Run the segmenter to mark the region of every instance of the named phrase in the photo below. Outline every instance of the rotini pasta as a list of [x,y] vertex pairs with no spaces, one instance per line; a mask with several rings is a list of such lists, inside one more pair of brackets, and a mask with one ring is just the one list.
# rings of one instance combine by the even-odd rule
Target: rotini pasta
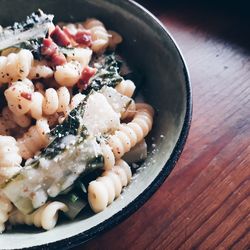
[[63,203],[61,202],[55,201],[53,202],[49,202],[42,206],[34,212],[31,214],[26,215],[22,213],[18,210],[17,209],[15,210],[10,214],[9,221],[12,225],[21,224],[33,225],[39,228],[41,227],[42,228],[46,230],[50,230],[50,229],[54,228],[57,223],[58,219],[58,215],[59,211],[66,212],[68,211],[68,207]]
[[134,116],[136,112],[136,105],[134,101],[132,99],[131,102],[125,111],[121,113],[121,119],[124,120],[124,119],[131,120]]
[[[127,97],[131,98],[134,92],[135,88],[135,86],[133,82],[129,80],[122,80],[115,88],[117,92],[126,97]],[[132,119],[135,114],[136,109],[134,100],[130,99],[131,100],[129,106],[122,111],[121,114],[121,118],[122,120],[127,119]]]
[[[40,92],[34,92],[32,95],[32,104],[30,109],[30,113],[33,118],[38,119],[42,118],[44,115],[45,117],[50,116],[59,113],[61,114],[61,116],[65,118],[69,112],[71,110],[75,107],[83,100],[84,96],[83,94],[79,93],[74,96],[71,99],[71,95],[69,90],[65,87],[61,87],[56,90],[53,88],[48,88],[43,94]],[[56,115],[53,117],[55,118],[57,116]]]
[[5,229],[5,222],[8,220],[10,211],[12,210],[12,206],[10,201],[1,193],[0,194],[0,233],[2,233]]
[[119,196],[122,190],[122,188],[128,185],[131,179],[132,174],[130,168],[126,162],[121,159],[117,161],[115,166],[110,170],[106,170],[102,175],[102,177],[98,177],[95,181],[90,182],[88,189],[88,200],[91,207],[94,212],[100,212],[104,210],[107,206],[113,202],[113,200]]
[[74,95],[71,100],[70,107],[70,109],[76,108],[83,100],[85,97],[86,96],[80,93],[79,93],[75,95]]
[[108,143],[112,149],[116,159],[120,158],[127,152],[138,142],[142,140],[148,133],[151,130],[152,126],[154,110],[153,109],[150,105],[141,103],[142,104],[136,104],[136,114],[133,119],[132,121],[127,124],[121,124],[121,126],[119,130],[115,132],[115,134],[111,136],[108,140]]
[[115,163],[115,158],[111,147],[103,141],[100,142],[102,143],[100,143],[104,159],[104,168],[105,170],[109,170],[113,168],[111,167],[114,167]]
[[57,91],[52,88],[47,89],[45,93],[45,96],[43,104],[43,112],[47,115],[51,115],[55,113],[56,112],[62,112],[66,114],[68,110],[68,108],[70,101],[70,94],[67,88],[65,87],[60,87]]
[[79,62],[75,61],[71,61],[61,66],[57,66],[54,75],[56,82],[62,86],[72,87],[74,85],[79,81],[83,67],[82,66]]
[[87,48],[75,48],[71,50],[67,53],[67,60],[68,62],[75,61],[79,62],[81,64],[82,68],[85,68],[89,63],[91,59],[92,54],[92,50],[91,50]]
[[15,138],[14,138],[10,136],[0,136],[0,183],[2,183],[6,181],[15,175],[19,172],[21,168],[20,163],[21,165],[22,158],[19,153],[19,151]]
[[[4,97],[1,101],[0,114],[0,233],[5,229],[5,223],[9,219],[10,224],[26,224],[49,230],[56,226],[59,211],[65,212],[68,217],[73,218],[79,213],[88,202],[92,210],[96,213],[102,211],[116,199],[131,181],[132,173],[128,164],[145,160],[147,153],[147,145],[145,139],[152,127],[154,111],[150,105],[143,103],[137,103],[132,99],[136,87],[133,81],[125,79],[130,71],[121,57],[112,52],[123,39],[121,35],[114,31],[107,30],[102,22],[94,18],[79,23],[54,25],[51,20],[52,16],[37,12],[27,19],[27,28],[24,21],[20,27],[16,24],[13,30],[21,28],[16,34],[11,34],[13,28],[7,28],[8,35],[14,35],[15,44],[8,45],[8,41],[1,43],[0,69],[0,88]],[[33,21],[39,23],[39,18],[43,18],[40,23],[46,26],[43,36],[26,38],[27,32],[23,38],[22,32],[30,27]],[[89,178],[98,177],[89,183]],[[78,197],[82,190],[85,194]],[[15,35],[21,36],[21,42]]]
[[[39,119],[45,116],[52,115],[57,112],[66,114],[78,103],[82,100],[81,94],[77,94],[77,96],[72,98],[72,102],[70,104],[70,91],[65,87],[61,87],[56,90],[53,88],[49,88],[44,90],[41,84],[35,86],[40,90],[34,92],[34,87],[31,81],[25,78],[25,80],[14,83],[5,91],[5,95],[8,103],[9,111],[9,119],[5,119],[11,121],[15,121],[19,126],[24,127],[28,127],[30,123],[30,118],[24,114],[30,113],[31,117],[35,119]],[[11,128],[11,126],[7,126],[3,121],[2,123],[3,131],[7,129]]]
[[30,109],[32,101],[32,100],[31,96],[34,91],[34,87],[33,83],[29,80],[27,79],[23,79],[25,80],[14,82],[12,83],[9,88],[5,90],[4,94],[6,98],[8,105],[9,109],[15,114],[18,116],[26,114]]
[[122,81],[117,85],[115,89],[120,93],[123,95],[130,97],[132,97],[133,94],[135,90],[135,84],[130,80],[124,80]]
[[29,75],[26,77],[29,79],[48,78],[53,77],[53,73],[54,73],[52,69],[48,66],[47,65],[46,61],[34,61],[34,63],[29,72]]
[[83,24],[83,26],[87,29],[91,31],[92,43],[91,48],[94,52],[99,53],[104,52],[107,47],[108,47],[109,43],[109,35],[107,31],[102,22],[96,19],[87,19]]
[[36,125],[30,127],[29,129],[22,137],[17,140],[17,144],[19,148],[20,153],[22,157],[22,158],[27,159],[33,157],[36,153],[47,145],[49,141],[47,135],[50,131],[47,119],[42,118],[42,119],[37,120]]
[[20,79],[22,80],[26,78],[28,75],[32,66],[33,60],[33,56],[32,54],[29,50],[23,49],[19,51],[21,52],[15,53],[11,53],[7,56],[0,56],[0,83],[4,83],[16,81]]

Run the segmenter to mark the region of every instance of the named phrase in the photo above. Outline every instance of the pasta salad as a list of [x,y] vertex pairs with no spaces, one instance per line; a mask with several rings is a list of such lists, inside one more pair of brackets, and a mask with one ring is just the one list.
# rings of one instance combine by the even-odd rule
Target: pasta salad
[[125,64],[114,52],[118,44],[122,42],[121,34],[107,29],[101,21],[93,18],[77,23],[65,23],[53,24],[53,15],[48,15],[39,10],[29,15],[26,20],[4,28],[0,26],[0,100],[0,233],[5,230],[6,225],[26,224],[49,230],[57,224],[59,211],[72,220],[83,210],[89,206],[95,213],[101,212],[116,199],[130,182],[135,169],[130,164],[144,160],[147,156],[147,145],[144,139],[152,129],[154,110],[149,104],[135,102],[134,98],[135,85],[121,69]]

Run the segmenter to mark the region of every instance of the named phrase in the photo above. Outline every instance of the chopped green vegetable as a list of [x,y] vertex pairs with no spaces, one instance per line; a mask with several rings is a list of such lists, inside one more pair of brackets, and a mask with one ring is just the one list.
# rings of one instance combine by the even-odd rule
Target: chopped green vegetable
[[9,26],[3,29],[0,33],[0,51],[10,47],[27,48],[33,51],[38,51],[38,47],[42,41],[40,39],[44,38],[48,32],[49,27],[52,25],[53,15],[49,15],[45,14],[40,10],[36,12],[27,17],[26,21],[13,23],[13,26]]
[[36,38],[38,39],[33,39],[26,41],[23,42],[14,46],[17,48],[30,50],[32,53],[35,59],[40,60],[41,60],[42,56],[40,52],[41,47],[43,40],[43,38]]
[[84,91],[84,95],[88,93],[92,90],[96,90],[96,91],[100,90],[103,86],[114,87],[122,81],[124,79],[120,76],[119,71],[120,68],[114,54],[110,54],[101,58],[101,60],[95,61],[92,62],[92,65],[96,67],[98,70],[96,74],[90,79],[90,83],[87,89],[85,90]]
[[72,191],[67,194],[61,196],[56,199],[66,204],[69,209],[68,210],[65,214],[68,217],[73,220],[83,209],[87,206],[88,202],[86,198],[84,198],[84,196],[79,194],[75,191]]
[[51,143],[42,151],[43,156],[46,158],[51,159],[55,157],[57,155],[65,150],[65,147],[62,147],[62,139],[69,135],[77,136],[78,134],[77,141],[79,143],[81,143],[87,137],[88,133],[86,128],[80,122],[84,114],[84,108],[86,101],[86,97],[85,100],[77,107],[70,112],[67,118],[63,123],[58,125],[52,130],[51,130],[49,135],[51,139]]

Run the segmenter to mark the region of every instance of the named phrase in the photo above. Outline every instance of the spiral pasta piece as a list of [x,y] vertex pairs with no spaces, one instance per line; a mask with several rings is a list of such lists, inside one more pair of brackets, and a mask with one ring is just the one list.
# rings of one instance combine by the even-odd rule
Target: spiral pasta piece
[[[53,88],[49,88],[45,91],[42,86],[42,84],[36,84],[36,88],[40,88],[34,92],[34,86],[32,82],[28,79],[24,79],[23,81],[14,82],[4,93],[8,104],[9,109],[15,114],[12,120],[14,120],[19,126],[23,127],[27,127],[26,125],[30,120],[25,114],[29,113],[35,119],[39,119],[47,115],[52,115],[57,112],[67,114],[73,104],[74,107],[74,102],[79,103],[77,100],[82,100],[80,93],[74,99],[71,106],[70,100],[70,94],[69,90],[65,87],[61,87],[56,90]],[[6,124],[1,123],[4,130]]]
[[0,136],[0,183],[2,183],[8,180],[19,172],[21,168],[20,166],[22,159],[22,158],[19,153],[19,147],[18,149],[16,139],[10,136]]
[[30,70],[29,75],[26,77],[29,79],[47,78],[48,78],[52,77],[54,72],[53,71],[51,68],[46,65],[46,61],[34,61],[34,63]]
[[13,82],[9,88],[5,90],[4,94],[6,98],[8,105],[9,109],[16,115],[18,116],[26,114],[30,109],[32,102],[32,93],[34,92],[34,88],[33,84],[30,80],[26,79],[25,79],[21,81]]
[[61,87],[56,91],[55,89],[51,88],[47,89],[45,93],[45,96],[43,104],[43,111],[46,115],[50,115],[55,113],[56,112],[60,112],[67,113],[69,104],[70,104],[70,94],[67,88],[65,87]]
[[76,108],[83,100],[85,97],[86,96],[80,93],[79,93],[75,95],[74,95],[71,100],[70,107],[70,109]]
[[120,94],[130,97],[134,94],[135,88],[136,88],[134,83],[132,82],[134,81],[128,80],[122,80],[115,88]]
[[33,157],[37,152],[43,148],[48,145],[49,141],[48,136],[49,131],[50,131],[47,119],[43,118],[38,120],[37,119],[36,125],[30,127],[28,131],[20,138],[17,140],[17,144],[19,148],[20,153],[22,157],[22,158],[27,159]]
[[68,207],[63,203],[61,202],[55,201],[53,202],[49,202],[42,206],[34,212],[31,214],[26,215],[17,210],[14,211],[10,214],[9,221],[12,225],[21,224],[33,225],[40,228],[40,227],[46,230],[50,230],[55,227],[56,224],[58,220],[58,215],[59,211],[66,212],[68,211]]
[[61,112],[66,113],[69,111],[70,99],[70,94],[69,90],[65,87],[60,87],[57,91],[53,88],[49,88],[45,91],[42,89],[41,84],[39,86],[40,90],[34,92],[34,88],[33,84],[30,80],[26,79],[25,80],[16,82],[11,85],[6,91],[5,89],[5,94],[8,104],[9,109],[15,114],[14,117],[17,124],[22,127],[25,127],[28,122],[28,117],[24,115],[30,112],[31,116],[36,119],[40,119],[43,115],[51,115],[57,112]]
[[102,154],[104,158],[104,168],[105,170],[109,170],[113,168],[111,167],[114,167],[115,163],[115,158],[111,147],[103,141],[101,141],[100,146],[101,144]]
[[5,57],[6,56],[0,56],[0,83],[12,82],[21,79],[21,80],[25,79],[28,75],[30,71],[33,61],[33,57],[32,53],[28,50],[24,49],[22,49],[17,53],[11,53]]
[[[123,80],[115,87],[116,91],[117,91],[121,94],[131,98],[133,96],[135,89],[135,84],[130,80]],[[136,106],[134,101],[132,100],[130,104],[126,110],[121,114],[121,118],[122,120],[127,119],[131,119],[134,117],[136,110]]]
[[77,61],[78,62],[81,64],[82,68],[85,68],[89,63],[91,59],[92,54],[92,50],[88,48],[75,48],[73,49],[68,51],[67,56],[67,62]]
[[32,104],[30,109],[30,113],[33,118],[38,119],[43,118],[41,117],[45,116],[52,121],[57,117],[57,122],[59,117],[59,116],[55,114],[59,113],[62,118],[64,119],[72,109],[76,107],[84,98],[85,97],[83,94],[79,93],[75,95],[71,98],[71,95],[69,90],[65,87],[61,87],[56,90],[53,88],[48,88],[43,94],[40,92],[34,92],[32,95]]
[[109,35],[107,31],[102,22],[96,19],[90,18],[92,19],[87,19],[83,24],[83,25],[86,29],[90,30],[91,34],[92,42],[91,48],[94,52],[99,53],[104,52],[107,47],[108,47],[109,43]]
[[54,75],[56,81],[59,85],[64,86],[71,87],[76,84],[79,80],[81,76],[81,73],[83,68],[81,64],[79,62],[75,61],[71,61],[61,66],[57,66]]
[[127,124],[123,123],[122,125],[121,123],[120,129],[116,131],[114,135],[110,136],[109,140],[108,138],[108,143],[110,147],[111,147],[116,159],[119,159],[127,152],[138,142],[140,141],[148,134],[152,127],[154,111],[152,107],[150,105],[143,103],[139,103],[141,104],[136,104],[136,113],[132,121]]
[[12,209],[12,205],[10,201],[1,193],[0,194],[0,233],[2,233],[5,229],[5,223],[8,219],[9,217],[9,213]]
[[131,179],[132,175],[131,170],[128,164],[124,161],[120,159],[116,163],[116,164],[112,169],[104,171],[101,177],[99,177],[95,180],[91,182],[88,187],[88,200],[92,210],[96,213],[103,211],[107,206],[113,202],[115,198],[119,197],[120,193],[122,192],[122,188],[128,185]]
[[[58,124],[58,123],[61,124],[65,119],[71,110],[77,107],[80,103],[85,97],[85,95],[79,93],[75,95],[74,95],[71,100],[69,105],[66,108],[66,104],[64,105],[65,109],[66,110],[62,110],[64,111],[59,113],[55,113],[52,115],[46,116],[47,120],[48,118],[49,127],[52,127]],[[59,112],[59,109],[56,111]],[[60,107],[60,103],[59,101],[59,105]],[[64,102],[65,104],[65,99]],[[62,105],[61,106],[62,108]]]
[[126,108],[124,112],[121,113],[121,119],[123,120],[125,119],[130,120],[135,116],[136,112],[136,105],[134,101],[132,99],[131,102],[127,108]]

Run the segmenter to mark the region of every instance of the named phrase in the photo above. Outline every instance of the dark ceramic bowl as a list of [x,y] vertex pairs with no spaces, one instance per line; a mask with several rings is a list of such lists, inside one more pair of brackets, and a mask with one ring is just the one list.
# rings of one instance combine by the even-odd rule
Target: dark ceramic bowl
[[132,1],[116,0],[45,0],[41,1],[29,0],[0,0],[0,24],[4,26],[12,23],[17,20],[21,20],[27,15],[39,8],[48,13],[55,14],[56,20],[68,22],[81,21],[89,17],[95,17],[103,21],[106,26],[122,34],[124,41],[120,47],[120,51],[132,68],[143,76],[143,81],[140,89],[147,102],[153,105],[157,111],[154,121],[154,126],[150,136],[153,140],[155,147],[150,146],[148,158],[129,186],[117,200],[101,213],[89,215],[71,222],[62,222],[54,229],[47,232],[23,229],[8,232],[0,235],[0,247],[4,249],[34,247],[40,246],[58,249],[66,249],[79,244],[114,226],[134,212],[145,203],[169,175],[182,151],[187,137],[191,120],[191,111],[192,107],[191,90],[187,69],[182,56],[176,44],[164,27],[153,15],[139,5]]

